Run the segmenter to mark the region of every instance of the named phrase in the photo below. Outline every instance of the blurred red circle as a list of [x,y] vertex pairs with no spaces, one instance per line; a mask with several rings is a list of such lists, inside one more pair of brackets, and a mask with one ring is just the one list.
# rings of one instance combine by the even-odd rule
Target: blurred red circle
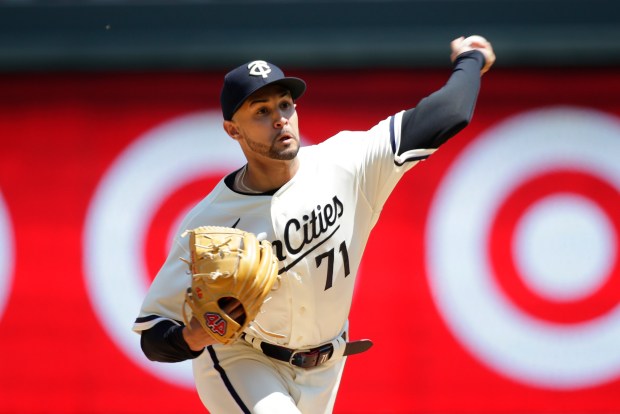
[[157,208],[146,233],[146,238],[143,251],[144,261],[148,276],[147,285],[150,285],[167,257],[171,242],[170,238],[175,234],[176,226],[181,224],[180,220],[184,217],[186,213],[207,195],[220,180],[222,176],[209,176],[195,179],[180,186],[163,199],[161,205]]
[[537,202],[547,197],[561,193],[575,194],[590,200],[602,209],[613,226],[616,240],[620,240],[620,216],[614,208],[620,204],[620,193],[610,184],[595,176],[585,172],[570,170],[555,170],[537,176],[525,182],[515,189],[502,203],[492,224],[488,245],[489,260],[497,282],[505,294],[519,307],[533,316],[546,321],[565,324],[579,323],[599,317],[618,305],[620,301],[620,255],[616,254],[611,270],[604,278],[605,282],[588,296],[575,300],[560,300],[542,296],[527,286],[515,262],[514,248],[515,230],[520,220],[528,209]]

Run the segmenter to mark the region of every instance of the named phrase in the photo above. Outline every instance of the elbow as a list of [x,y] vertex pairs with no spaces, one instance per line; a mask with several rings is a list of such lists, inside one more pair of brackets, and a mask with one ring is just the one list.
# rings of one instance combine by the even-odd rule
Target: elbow
[[183,360],[171,354],[168,348],[162,340],[157,335],[157,329],[151,329],[143,331],[141,335],[140,344],[142,351],[148,360],[155,362],[175,362]]
[[468,126],[471,120],[471,116],[460,113],[452,115],[444,124],[444,127],[440,133],[436,136],[433,142],[433,147],[437,148]]
[[460,105],[454,105],[451,110],[447,111],[446,117],[444,125],[449,126],[449,129],[456,129],[460,130],[468,126],[471,121],[473,114],[473,109],[466,108]]
[[144,330],[141,334],[140,345],[143,353],[150,361],[159,362],[180,362],[188,359],[192,359],[201,355],[202,351],[192,351],[188,346],[182,336],[182,328],[171,322],[160,322],[150,329]]
[[469,125],[471,118],[466,118],[468,119],[461,119],[457,121],[453,124],[452,130],[454,131],[453,135],[459,132],[465,128]]
[[455,103],[446,113],[446,118],[443,122],[447,129],[457,132],[463,129],[469,125],[473,116],[473,108],[470,108],[463,105],[459,105]]
[[162,362],[160,356],[159,358],[159,353],[155,352],[155,350],[148,338],[147,330],[141,333],[140,341],[140,345],[143,353],[150,361],[158,362]]

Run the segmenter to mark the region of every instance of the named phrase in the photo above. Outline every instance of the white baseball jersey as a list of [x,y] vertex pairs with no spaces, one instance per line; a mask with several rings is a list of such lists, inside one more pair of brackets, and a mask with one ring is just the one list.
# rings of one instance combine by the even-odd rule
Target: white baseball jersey
[[[181,313],[185,292],[191,281],[187,266],[178,257],[189,259],[188,239],[180,236],[184,230],[206,225],[233,226],[257,234],[264,233],[272,243],[280,261],[281,284],[264,305],[259,315],[246,332],[264,340],[291,348],[303,348],[331,341],[341,333],[348,318],[356,276],[369,235],[389,195],[406,170],[435,150],[414,150],[399,157],[394,155],[400,140],[400,124],[402,112],[381,122],[369,131],[358,132],[344,131],[318,145],[302,147],[299,152],[300,166],[296,175],[273,195],[244,195],[231,190],[222,180],[207,197],[191,210],[182,223],[167,260],[156,277],[145,299],[139,317],[158,315],[162,318],[182,321]],[[136,332],[151,328],[160,318],[133,325]]]
[[[345,131],[317,145],[302,147],[299,152],[300,166],[294,177],[272,195],[248,195],[235,192],[222,180],[184,219],[167,260],[153,282],[144,301],[139,317],[133,328],[137,332],[150,328],[162,319],[181,321],[185,291],[192,281],[187,266],[179,257],[189,259],[188,239],[180,236],[183,231],[206,225],[233,226],[256,234],[265,233],[277,252],[282,280],[280,285],[265,302],[258,316],[245,331],[249,336],[294,349],[308,348],[329,342],[340,336],[346,328],[358,270],[367,241],[389,195],[405,172],[420,160],[429,156],[434,150],[413,150],[398,157],[402,112],[381,122],[368,131],[355,132]],[[211,411],[217,407],[218,412],[236,412],[235,405],[221,386],[221,381],[209,373],[216,364],[226,365],[230,378],[244,378],[251,366],[235,364],[241,352],[247,360],[260,358],[250,346],[234,344],[209,347],[212,361],[204,354],[194,360],[194,372],[199,393]],[[298,395],[294,403],[304,412],[330,412],[334,402],[344,361],[331,362],[306,372],[300,367],[282,395]],[[242,379],[235,386],[242,400],[253,400],[253,389],[269,382],[268,375],[247,385]],[[254,412],[263,412],[255,408],[264,403],[266,412],[275,412],[275,405],[265,400],[254,400]],[[263,360],[265,368],[283,370],[279,365]],[[316,376],[305,389],[302,383],[309,374]],[[317,375],[321,376],[322,390],[317,391]]]

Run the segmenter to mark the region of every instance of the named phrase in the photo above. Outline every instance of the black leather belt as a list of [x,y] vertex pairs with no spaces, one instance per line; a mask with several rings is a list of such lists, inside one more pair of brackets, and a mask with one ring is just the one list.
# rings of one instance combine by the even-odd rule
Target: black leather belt
[[[301,368],[310,368],[318,366],[326,362],[332,357],[334,350],[333,344],[329,343],[308,349],[295,350],[261,341],[260,346],[263,353],[269,357],[282,361]],[[351,355],[363,352],[369,349],[374,344],[369,340],[357,340],[359,341],[346,342],[343,356]],[[242,335],[245,339],[245,334]]]

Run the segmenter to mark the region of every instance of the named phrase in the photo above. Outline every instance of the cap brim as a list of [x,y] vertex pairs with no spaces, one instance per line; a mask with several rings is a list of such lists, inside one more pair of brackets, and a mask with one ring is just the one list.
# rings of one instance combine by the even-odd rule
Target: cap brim
[[306,83],[302,79],[293,77],[285,77],[262,85],[254,89],[247,94],[239,103],[232,112],[231,117],[243,104],[252,94],[265,87],[271,85],[280,85],[289,90],[293,99],[296,100],[301,97],[304,93],[306,89]]
[[292,77],[286,77],[275,81],[269,84],[277,84],[283,86],[290,91],[292,98],[296,100],[301,97],[304,93],[306,89],[306,83],[302,80],[298,78]]

